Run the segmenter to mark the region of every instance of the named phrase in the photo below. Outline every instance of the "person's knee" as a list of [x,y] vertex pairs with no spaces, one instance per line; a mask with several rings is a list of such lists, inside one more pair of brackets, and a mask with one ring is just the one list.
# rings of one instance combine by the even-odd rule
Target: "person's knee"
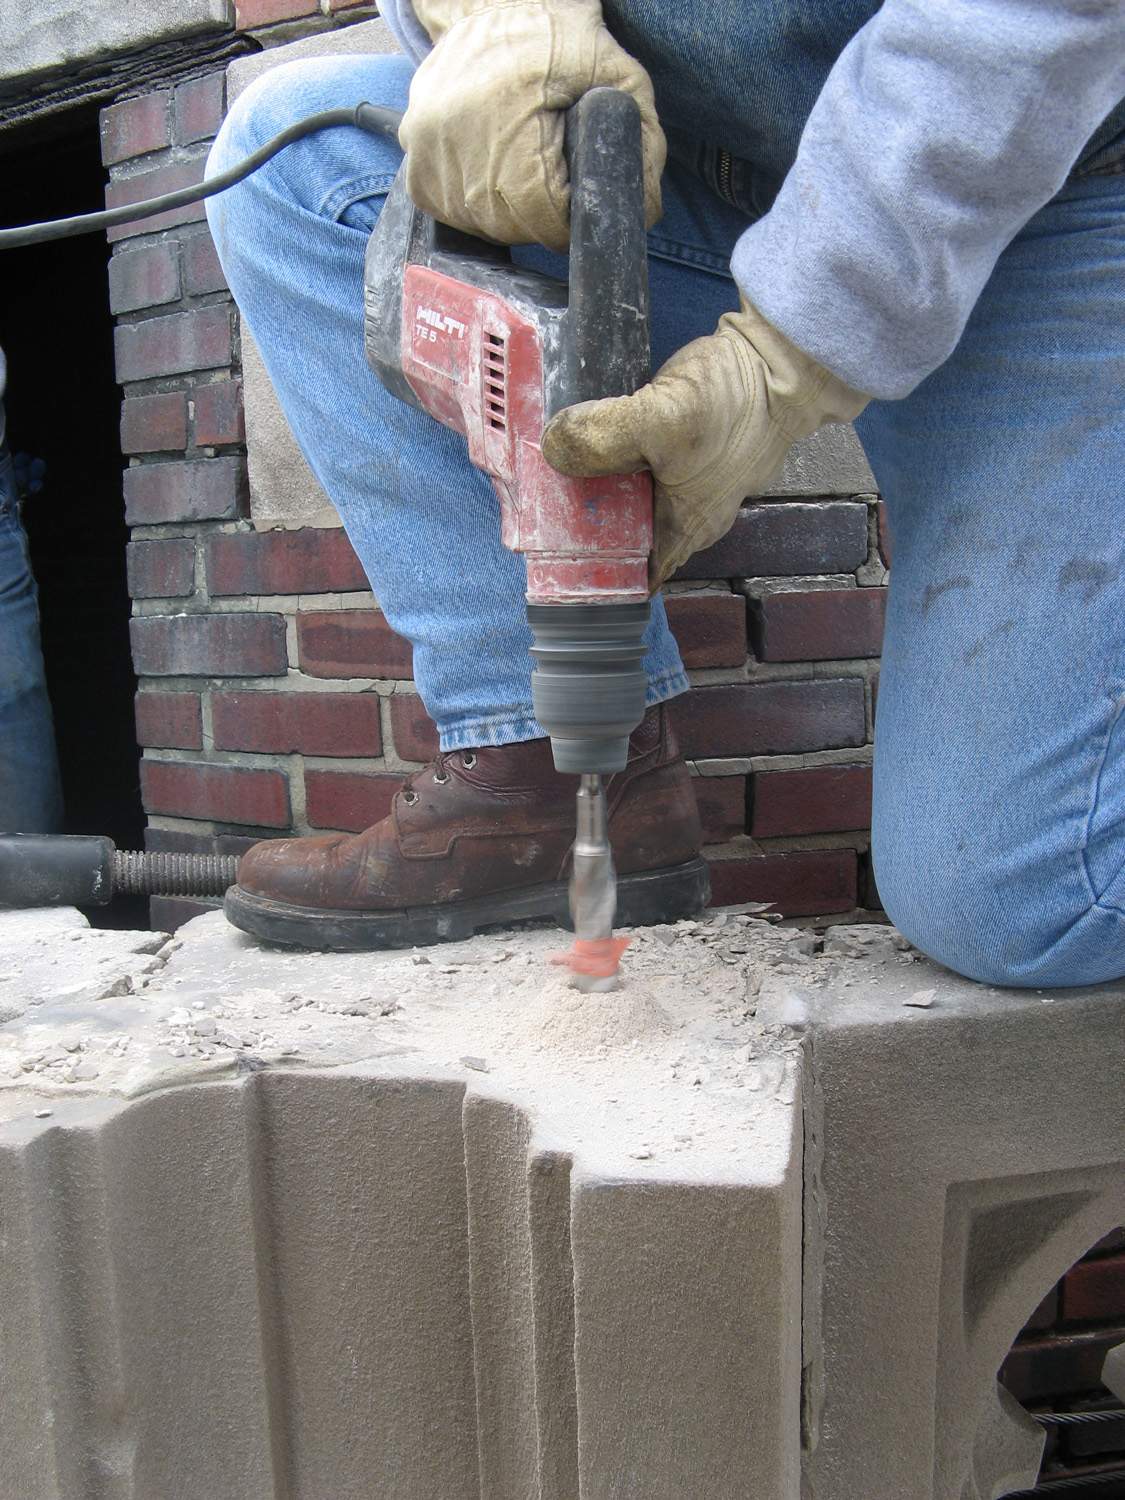
[[1038,881],[1034,871],[977,841],[942,837],[942,830],[918,827],[876,832],[874,854],[875,875],[883,907],[898,929],[924,954],[967,978],[994,985],[1023,987],[1071,982],[1055,974],[1052,956],[1062,932],[1083,914],[1076,905],[1073,914],[1064,912],[1061,894],[1053,891],[1046,871]]
[[289,127],[321,111],[352,107],[363,101],[399,109],[405,108],[413,67],[406,58],[397,55],[377,56],[364,55],[348,57],[334,56],[296,60],[273,67],[251,82],[231,105],[208,158],[208,176],[224,170]]

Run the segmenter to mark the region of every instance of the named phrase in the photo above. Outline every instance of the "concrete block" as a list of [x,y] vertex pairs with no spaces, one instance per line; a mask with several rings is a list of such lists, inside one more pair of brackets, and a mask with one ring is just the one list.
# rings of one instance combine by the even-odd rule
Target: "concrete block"
[[[1125,1151],[1120,1082],[1125,1073],[1125,983],[1099,990],[1042,992],[999,990],[965,981],[929,963],[913,963],[893,929],[860,929],[862,943],[840,928],[832,930],[823,988],[795,981],[770,993],[758,1014],[804,1029],[807,1049],[805,1189],[806,1494],[814,1500],[987,1500],[1035,1481],[1043,1439],[1041,1430],[995,1382],[996,1371],[1026,1319],[1070,1264],[1125,1216]],[[847,988],[833,984],[831,965],[847,965]]]
[[770,494],[779,496],[875,494],[877,485],[854,428],[849,424],[829,424],[791,448],[780,476],[770,487]]
[[29,75],[47,74],[63,68],[72,68],[108,54],[124,52],[202,32],[229,28],[234,18],[228,0],[152,0],[144,5],[75,4],[72,0],[43,0],[31,7],[19,0],[0,0],[0,33],[6,41],[0,60],[0,82],[13,79],[25,84]]
[[[95,934],[71,911],[0,914],[0,1230],[1,1496],[74,1500],[79,1496],[433,1500],[991,1500],[1035,1481],[1043,1434],[995,1375],[1026,1318],[1079,1255],[1125,1219],[1125,1134],[1121,1127],[1125,986],[1051,993],[1000,991],[961,980],[923,959],[890,926],[836,927],[822,939],[733,909],[634,935],[617,994],[578,996],[546,964],[556,933],[502,934],[420,952],[320,956],[259,947],[210,913],[167,944],[149,934]],[[1106,1358],[1105,1383],[1125,1386],[1119,1348]]]
[[[782,962],[790,943],[765,923],[727,915],[636,939],[629,988],[611,996],[577,996],[545,962],[558,937],[550,931],[475,940],[422,954],[305,955],[258,948],[214,914],[188,924],[131,993],[52,1010],[49,1043],[92,1064],[70,1082],[25,1061],[45,1039],[23,1012],[0,1028],[0,1044],[14,1065],[0,1075],[0,1356],[19,1393],[0,1405],[0,1493],[54,1500],[85,1495],[384,1500],[676,1500],[700,1492],[719,1500],[795,1500],[799,1467],[801,1127],[794,1043],[758,1027],[726,945],[750,942],[765,964]],[[21,945],[80,929],[74,913],[20,914]],[[0,922],[0,965],[18,958]]]
[[[310,469],[283,414],[252,336],[243,322],[242,331],[243,381],[252,520],[259,526],[332,526],[341,524],[335,508]],[[227,69],[228,98],[232,103],[254,79],[282,63],[321,56],[397,52],[397,44],[384,20],[374,20],[350,25],[234,60]]]

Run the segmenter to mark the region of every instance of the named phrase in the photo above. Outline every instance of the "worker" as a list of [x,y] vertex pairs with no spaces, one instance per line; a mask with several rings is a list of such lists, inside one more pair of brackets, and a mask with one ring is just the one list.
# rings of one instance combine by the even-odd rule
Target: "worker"
[[[656,377],[634,396],[582,405],[556,417],[543,439],[548,460],[571,475],[651,468],[657,487],[656,579],[726,531],[745,497],[768,491],[790,444],[828,421],[855,420],[890,515],[894,554],[878,709],[873,839],[877,881],[888,913],[912,942],[949,967],[987,983],[1045,987],[1101,982],[1125,975],[1125,10],[1114,0],[832,0],[813,5],[587,0],[393,0],[382,8],[406,55],[329,57],[284,65],[256,80],[235,104],[214,147],[209,170],[224,168],[309,112],[369,101],[402,109],[409,191],[436,218],[519,249],[522,263],[560,275],[569,212],[561,111],[596,84],[627,89],[642,112]],[[558,880],[573,827],[573,779],[558,777],[531,711],[522,561],[500,545],[496,499],[457,436],[385,393],[363,359],[363,251],[402,156],[356,129],[338,129],[300,141],[208,208],[222,263],[304,454],[339,512],[389,623],[413,644],[417,687],[441,734],[438,758],[406,779],[390,816],[362,834],[265,842],[243,857],[239,883],[280,908],[324,916],[476,901],[499,919]],[[689,685],[658,598],[647,643],[648,705],[627,770],[611,783],[611,831],[620,872],[670,872],[698,851],[699,827],[664,705]]]
[[43,461],[21,454],[14,457],[9,446],[4,403],[8,363],[0,349],[0,833],[55,833],[61,828],[63,807],[52,713],[41,646],[38,599],[21,512],[23,499],[42,488]]

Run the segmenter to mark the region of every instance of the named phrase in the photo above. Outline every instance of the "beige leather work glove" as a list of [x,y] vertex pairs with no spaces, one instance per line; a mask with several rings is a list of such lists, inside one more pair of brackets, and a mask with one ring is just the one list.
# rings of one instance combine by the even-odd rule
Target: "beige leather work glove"
[[599,0],[415,0],[415,13],[436,44],[412,79],[408,107],[399,134],[406,156],[406,186],[413,201],[438,220],[503,244],[541,243],[560,251],[568,248],[569,185],[563,149],[565,111],[592,87],[605,85],[627,91],[641,110],[647,223],[660,216],[660,179],[667,153],[647,72],[614,41],[603,23]]
[[631,396],[577,404],[557,414],[544,433],[541,451],[559,472],[578,477],[652,469],[655,481],[655,540],[649,579],[654,590],[692,554],[712,544],[732,526],[744,498],[765,492],[780,470],[790,445],[827,422],[853,420],[869,401],[796,347],[743,298],[741,312],[724,314],[715,333],[692,341],[670,358],[649,383]]

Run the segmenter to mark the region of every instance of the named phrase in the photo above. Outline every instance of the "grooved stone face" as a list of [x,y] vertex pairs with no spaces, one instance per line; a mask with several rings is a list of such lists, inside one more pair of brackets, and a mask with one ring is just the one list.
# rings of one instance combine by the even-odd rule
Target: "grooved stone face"
[[[44,1497],[73,1493],[106,1408],[120,1411],[127,1475],[137,1496],[447,1500],[505,1497],[746,1500],[748,1483],[769,1498],[796,1495],[799,1441],[800,1124],[796,1040],[763,1032],[750,1015],[750,973],[728,962],[734,946],[756,949],[755,983],[788,953],[791,939],[762,923],[726,916],[638,937],[627,988],[594,998],[570,992],[544,962],[559,935],[544,931],[446,946],[423,954],[304,955],[257,948],[214,914],[183,928],[141,994],[117,994],[52,1018],[52,1046],[83,1069],[51,1060],[31,1025],[0,1029],[0,1175],[7,1239],[0,1265],[0,1327],[8,1393],[0,1407],[0,1495]],[[43,953],[81,918],[47,914]],[[106,940],[79,929],[75,952]],[[43,1418],[50,1411],[56,1436],[43,1448]],[[39,912],[17,924],[24,947]],[[0,914],[0,963],[11,959]]]

